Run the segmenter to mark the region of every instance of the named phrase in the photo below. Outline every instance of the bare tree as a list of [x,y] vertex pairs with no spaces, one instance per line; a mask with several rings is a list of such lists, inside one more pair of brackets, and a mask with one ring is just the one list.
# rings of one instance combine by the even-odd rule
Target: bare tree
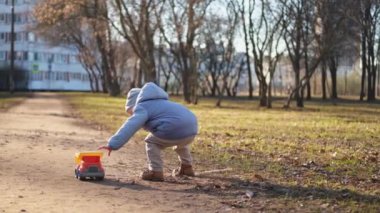
[[234,8],[230,1],[225,1],[226,16],[219,15],[211,11],[210,11],[205,18],[205,23],[201,30],[200,42],[206,46],[201,50],[200,61],[200,72],[202,75],[202,85],[207,85],[209,89],[211,96],[219,96],[216,104],[217,108],[221,106],[222,99],[225,95],[232,96],[233,92],[231,92],[237,83],[235,81],[239,79],[241,75],[241,69],[236,69],[240,64],[241,58],[236,57],[235,49],[233,44],[237,31],[240,20],[239,13]]
[[[316,69],[320,63],[326,56],[327,52],[335,45],[333,40],[327,40],[325,41],[321,39],[322,29],[320,21],[318,21],[318,16],[315,9],[316,7],[316,2],[312,0],[287,0],[289,1],[281,0],[279,6],[280,6],[284,12],[284,17],[286,17],[283,22],[284,28],[284,39],[288,56],[292,64],[293,70],[295,74],[295,86],[289,95],[284,105],[285,108],[289,107],[292,99],[295,98],[298,107],[303,107],[304,103],[303,90],[309,82]],[[307,71],[305,71],[303,77],[301,72],[302,68],[302,60],[304,60]],[[306,21],[313,23],[312,25],[305,25]],[[307,51],[307,61],[305,58],[305,51]],[[304,38],[309,41],[305,43]],[[303,26],[308,26],[311,28],[306,28]]]
[[159,71],[159,75],[161,78],[161,74],[163,75],[164,79],[164,90],[167,91],[169,90],[170,81],[174,78],[175,81],[180,84],[181,80],[179,76],[178,75],[178,70],[176,66],[176,61],[174,57],[170,51],[162,44],[158,47],[158,56],[157,54],[158,62],[158,66],[157,70]]
[[241,2],[236,2],[232,0],[231,4],[236,12],[241,14],[240,15],[242,21],[244,37],[245,47],[245,53],[247,62],[248,76],[249,97],[249,98],[253,98],[253,90],[252,75],[251,62],[250,51],[249,32],[249,23],[247,23],[245,16],[250,13],[247,11],[246,6],[246,2],[245,0],[241,0]]
[[202,80],[206,83],[203,83],[207,86],[211,96],[216,96],[217,92],[220,91],[220,87],[218,83],[222,77],[222,69],[224,45],[223,44],[222,38],[225,34],[223,26],[226,20],[224,18],[213,15],[207,16],[204,27],[201,30],[200,40],[204,43],[205,47],[201,49],[199,57],[200,69],[200,73],[203,77]]
[[[345,3],[349,5],[349,9],[345,10],[346,17],[353,21],[359,28],[358,32],[360,36],[361,42],[362,75],[361,84],[360,100],[364,100],[365,94],[365,90],[367,90],[367,101],[374,101],[376,97],[376,77],[378,74],[378,63],[376,58],[379,53],[375,52],[379,50],[376,47],[379,38],[378,31],[378,27],[380,16],[380,1],[376,0],[368,0],[358,1],[350,0]],[[367,84],[367,89],[365,89],[365,84]]]
[[[355,57],[355,54],[357,47],[356,43],[358,36],[356,35],[357,27],[350,22],[343,13],[349,9],[347,5],[347,1],[341,0],[322,0],[318,1],[317,8],[318,8],[317,13],[320,18],[322,31],[321,37],[321,41],[325,43],[335,43],[329,50],[326,54],[325,60],[323,62],[324,66],[328,65],[331,79],[331,99],[338,99],[337,84],[337,72],[340,61],[344,58],[350,58]],[[323,98],[326,99],[326,93],[324,88]],[[326,78],[326,74],[322,78],[324,81]],[[325,87],[325,82],[323,82],[323,87]]]
[[225,38],[221,38],[226,41],[226,47],[221,41],[222,51],[222,61],[221,65],[222,73],[222,84],[221,89],[218,89],[219,96],[216,104],[217,108],[221,106],[221,102],[225,92],[228,91],[228,80],[234,72],[233,72],[236,65],[236,60],[234,60],[235,51],[233,45],[237,30],[237,27],[239,23],[239,14],[234,10],[233,6],[230,2],[227,7],[227,25],[225,31]]
[[104,17],[108,17],[108,5],[103,1],[98,0],[94,1],[82,0],[71,0],[63,2],[56,0],[43,0],[37,5],[34,12],[37,22],[36,30],[48,40],[52,42],[64,42],[75,46],[80,54],[80,60],[90,75],[97,81],[96,75],[94,70],[99,70],[104,83],[103,88],[107,90],[110,95],[114,96],[120,94],[120,79],[116,69],[114,50],[115,41],[112,35],[111,29]]
[[189,103],[197,103],[198,99],[197,95],[198,85],[198,71],[199,61],[197,49],[195,46],[195,41],[199,34],[199,29],[204,22],[204,18],[208,7],[213,0],[190,0],[186,1],[180,0],[167,0],[165,6],[166,11],[167,13],[161,16],[161,20],[160,30],[163,37],[169,46],[175,58],[182,76],[183,92],[185,101]]
[[110,4],[113,10],[113,13],[109,20],[114,29],[124,38],[129,42],[134,52],[140,60],[140,68],[144,74],[144,80],[147,82],[157,82],[157,78],[155,60],[154,56],[155,48],[154,36],[158,28],[158,24],[155,12],[161,13],[160,6],[163,4],[159,1],[151,0],[140,0],[142,1],[134,0],[129,1],[123,0],[111,0]]
[[[254,68],[259,84],[260,106],[268,106],[268,86],[270,86],[275,69],[277,63],[279,58],[279,54],[276,54],[277,45],[280,39],[277,35],[281,32],[282,20],[282,12],[275,12],[272,8],[275,6],[271,4],[271,1],[263,0],[257,1],[251,0],[249,1],[241,1],[237,6],[243,20],[244,27],[248,33],[249,43],[245,43],[251,48],[254,61]],[[264,67],[266,62],[269,67]],[[249,10],[244,9],[247,5]],[[245,22],[247,18],[248,23]]]
[[298,89],[294,92],[298,107],[303,107],[303,93],[302,95],[303,87],[300,91],[301,85],[301,62],[305,49],[308,49],[302,47],[302,43],[304,30],[303,26],[304,26],[305,19],[304,17],[305,13],[304,0],[291,0],[289,1],[281,1],[281,6],[284,8],[287,19],[284,19],[284,30],[285,28],[284,38],[288,54],[293,66],[293,70],[295,74],[295,88]]
[[241,55],[235,54],[234,59],[232,71],[230,74],[229,81],[227,85],[227,92],[228,96],[236,97],[238,88],[242,74],[246,72],[247,70],[247,66],[246,57],[241,57]]

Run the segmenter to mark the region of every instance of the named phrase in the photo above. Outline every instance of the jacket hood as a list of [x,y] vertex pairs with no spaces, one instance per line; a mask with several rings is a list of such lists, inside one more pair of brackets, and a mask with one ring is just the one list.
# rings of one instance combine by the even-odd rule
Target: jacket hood
[[137,98],[136,105],[140,103],[145,101],[159,99],[163,99],[168,100],[169,98],[168,94],[161,88],[155,84],[150,82],[151,83],[146,83],[142,88]]

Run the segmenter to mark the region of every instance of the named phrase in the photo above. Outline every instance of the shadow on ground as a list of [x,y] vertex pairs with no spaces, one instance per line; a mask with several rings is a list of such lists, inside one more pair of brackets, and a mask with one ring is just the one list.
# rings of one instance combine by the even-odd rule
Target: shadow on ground
[[161,189],[145,185],[143,181],[139,182],[131,181],[121,181],[114,179],[106,179],[103,181],[90,181],[88,182],[112,187],[116,190],[122,188],[141,191],[147,190],[148,191],[165,191],[176,192],[193,193],[197,194],[202,193],[222,198],[242,196],[248,191],[252,192],[252,197],[275,198],[293,198],[299,200],[326,200],[349,201],[354,201],[362,203],[371,204],[380,203],[380,197],[378,196],[363,194],[346,189],[337,190],[319,187],[288,186],[272,183],[266,181],[262,182],[243,181],[239,179],[217,176],[207,175],[204,175],[193,178],[166,178],[166,180],[163,184],[184,184],[189,185],[188,189],[174,190]]

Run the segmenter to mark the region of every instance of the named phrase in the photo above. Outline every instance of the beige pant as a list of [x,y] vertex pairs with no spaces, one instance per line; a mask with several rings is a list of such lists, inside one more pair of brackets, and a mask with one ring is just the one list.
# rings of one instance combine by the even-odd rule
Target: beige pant
[[145,139],[146,145],[146,151],[148,160],[148,164],[149,170],[154,171],[163,171],[163,162],[161,158],[161,150],[169,147],[173,147],[173,149],[178,155],[178,157],[181,163],[187,165],[192,165],[192,159],[189,146],[194,140],[195,136],[188,137],[183,139],[175,140],[167,140],[161,139],[157,137],[150,133]]

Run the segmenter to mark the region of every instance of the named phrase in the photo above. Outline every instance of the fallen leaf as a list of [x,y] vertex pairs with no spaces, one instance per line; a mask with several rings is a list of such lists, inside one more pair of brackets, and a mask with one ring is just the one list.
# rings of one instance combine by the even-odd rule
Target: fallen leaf
[[252,199],[256,194],[252,191],[251,190],[247,190],[245,194],[245,195],[248,199]]
[[373,156],[371,156],[367,158],[368,161],[373,162],[377,162],[377,158]]
[[321,205],[322,208],[326,208],[329,207],[329,203],[326,203]]
[[227,137],[231,137],[234,136],[230,133],[226,132],[225,134]]
[[261,175],[257,174],[255,174],[254,177],[256,179],[259,181],[264,181],[265,180]]

